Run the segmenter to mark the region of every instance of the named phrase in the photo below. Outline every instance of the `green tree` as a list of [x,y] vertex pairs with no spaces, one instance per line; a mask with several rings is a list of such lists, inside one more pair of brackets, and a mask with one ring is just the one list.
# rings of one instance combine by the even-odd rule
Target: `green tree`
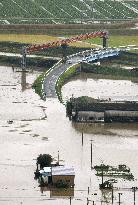
[[44,166],[45,167],[51,166],[51,164],[53,160],[51,155],[47,154],[40,154],[37,158],[37,164],[41,164],[40,165],[41,170]]

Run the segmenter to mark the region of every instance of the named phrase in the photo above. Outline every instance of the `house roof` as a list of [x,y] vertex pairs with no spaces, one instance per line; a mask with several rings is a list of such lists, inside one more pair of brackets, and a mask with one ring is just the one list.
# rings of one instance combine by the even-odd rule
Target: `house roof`
[[45,176],[52,176],[50,175],[55,176],[59,176],[61,175],[66,176],[64,175],[69,176],[74,176],[75,174],[74,168],[72,167],[60,166],[57,166],[53,167],[44,167],[43,170],[38,171],[41,172],[39,173]]
[[74,176],[75,174],[74,168],[72,167],[58,166],[56,167],[52,167],[52,175],[54,176],[56,176],[59,175],[57,176],[62,175],[67,175]]

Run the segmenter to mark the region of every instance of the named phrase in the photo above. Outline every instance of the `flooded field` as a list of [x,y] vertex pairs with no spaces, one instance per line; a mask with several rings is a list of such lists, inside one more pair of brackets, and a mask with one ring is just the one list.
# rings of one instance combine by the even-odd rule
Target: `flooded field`
[[65,101],[67,99],[73,96],[72,95],[73,93],[74,97],[84,96],[87,96],[95,98],[104,99],[104,100],[107,99],[111,98],[112,101],[119,101],[123,100],[130,101],[138,101],[138,81],[134,82],[133,82],[130,80],[123,80],[109,79],[91,78],[90,76],[94,77],[90,74],[80,74],[78,79],[73,79],[62,87],[63,97]]
[[[66,111],[64,106],[55,99],[50,98],[45,101],[40,100],[39,96],[35,94],[31,88],[31,84],[38,75],[38,72],[22,74],[24,73],[14,71],[9,67],[0,67],[1,74],[0,79],[0,155],[0,166],[1,170],[0,181],[0,205],[13,205],[20,204],[31,205],[29,204],[38,205],[44,204],[53,205],[70,205],[69,198],[60,198],[50,197],[50,192],[41,192],[38,182],[34,180],[34,172],[36,168],[36,158],[41,153],[46,153],[50,154],[57,160],[58,150],[60,157],[60,163],[74,167],[76,175],[75,180],[74,197],[72,197],[72,205],[83,205],[87,204],[87,197],[91,200],[90,205],[94,200],[96,205],[104,205],[111,204],[111,191],[101,192],[99,189],[99,183],[101,183],[101,178],[96,177],[94,170],[91,170],[91,162],[90,158],[91,152],[91,140],[93,140],[93,166],[101,163],[113,165],[124,164],[130,167],[135,179],[134,181],[119,180],[117,186],[122,188],[138,186],[138,165],[137,161],[138,149],[138,125],[136,124],[74,124],[66,118]],[[114,91],[116,96],[122,96],[120,89],[123,91],[115,81],[110,82],[107,80],[101,80],[106,84],[106,89],[111,91],[106,92],[99,88],[100,94],[98,94],[98,85],[96,85],[97,80],[88,79],[96,91],[93,97],[99,96],[102,97],[112,95]],[[81,82],[73,86],[73,81],[67,84],[63,88],[63,92],[64,98],[69,98],[72,94],[77,95],[88,94],[88,85],[86,79]],[[121,201],[123,205],[128,205],[133,204],[133,192],[127,189],[114,190],[114,204],[118,204],[118,192],[124,193],[121,197]],[[132,96],[137,99],[138,88],[137,84],[130,82],[125,83],[121,81],[121,87],[126,85],[127,90],[123,96]],[[112,91],[108,88],[111,84],[116,85],[116,89]],[[84,135],[84,142],[82,147],[82,141],[81,134],[83,129]],[[138,192],[136,192],[136,199],[138,202]],[[88,187],[90,187],[90,191],[88,196]],[[87,88],[85,91],[82,89]],[[73,87],[74,89],[70,91]]]

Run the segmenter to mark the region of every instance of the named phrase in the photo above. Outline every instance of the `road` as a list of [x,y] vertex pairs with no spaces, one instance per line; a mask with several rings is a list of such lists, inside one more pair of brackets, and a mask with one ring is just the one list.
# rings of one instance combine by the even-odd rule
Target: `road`
[[69,67],[79,62],[79,58],[78,57],[74,57],[72,58],[72,62],[71,64],[67,63],[69,62],[63,63],[57,66],[52,70],[51,71],[46,77],[44,81],[44,92],[46,93],[46,97],[56,98],[57,97],[55,87],[57,81],[61,74],[66,71]]
[[115,48],[111,49],[101,50],[96,51],[90,50],[85,51],[68,56],[68,61],[65,63],[63,63],[54,67],[54,69],[52,69],[46,77],[44,81],[44,91],[46,95],[46,97],[52,98],[56,98],[57,97],[55,88],[56,84],[57,81],[61,74],[64,72],[71,66],[81,62],[85,62],[87,63],[92,62],[96,60],[100,60],[101,59],[119,55],[120,50],[121,51],[126,51],[131,49],[129,48],[134,49],[131,46],[130,47]]

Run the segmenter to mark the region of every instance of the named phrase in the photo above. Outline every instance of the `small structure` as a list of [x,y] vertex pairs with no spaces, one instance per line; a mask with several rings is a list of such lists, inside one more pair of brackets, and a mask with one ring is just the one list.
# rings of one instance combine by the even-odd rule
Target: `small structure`
[[90,112],[86,111],[79,111],[77,115],[76,121],[79,122],[93,122],[104,121],[104,113],[103,112],[99,112],[89,111]]
[[53,167],[45,167],[41,170],[38,172],[40,173],[39,180],[40,185],[44,186],[48,186],[49,185],[54,186],[58,188],[63,188],[74,187],[74,182],[75,174],[74,169],[73,167],[61,166],[55,166]]
[[113,122],[111,121],[117,122],[115,121],[120,122],[138,122],[138,111],[128,111],[112,110],[108,110],[104,112],[104,116],[105,122]]
[[109,98],[108,102],[107,100],[94,99],[87,96],[81,96],[83,97],[74,98],[70,98],[70,101],[67,102],[66,110],[67,116],[68,116],[70,120],[77,122],[125,122],[138,122],[138,101],[116,101],[118,102],[113,101]]

